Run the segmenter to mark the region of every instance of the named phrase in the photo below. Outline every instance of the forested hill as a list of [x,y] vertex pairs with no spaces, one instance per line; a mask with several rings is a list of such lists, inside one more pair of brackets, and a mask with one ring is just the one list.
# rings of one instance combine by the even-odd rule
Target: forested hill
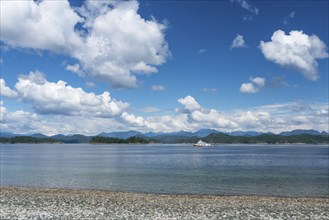
[[42,138],[27,136],[16,136],[14,137],[7,138],[5,137],[0,137],[0,143],[9,143],[13,144],[18,143],[29,143],[33,144],[44,143],[59,143],[61,142],[57,140],[52,138],[46,137],[47,138]]
[[97,144],[98,143],[113,144],[111,143],[126,144],[148,144],[149,142],[148,140],[143,137],[139,136],[135,136],[127,138],[127,139],[118,138],[106,137],[100,136],[96,136],[92,138],[91,143]]
[[291,144],[295,143],[314,144],[328,144],[329,142],[329,135],[321,135],[301,134],[297,135],[285,136],[270,134],[263,134],[256,136],[251,137],[243,136],[232,136],[221,133],[217,134],[211,134],[204,138],[204,141],[211,143],[225,143],[232,144],[236,143],[249,144],[259,144],[263,143],[272,144]]
[[[201,139],[204,141],[210,143],[236,144],[260,144],[264,143],[269,144],[291,144],[295,143],[314,144],[329,144],[329,135],[319,135],[303,134],[287,136],[284,136],[272,134],[263,134],[256,136],[233,136],[222,133],[213,133]],[[196,143],[200,139],[199,137],[169,136],[158,136],[150,139],[151,142],[170,143]]]

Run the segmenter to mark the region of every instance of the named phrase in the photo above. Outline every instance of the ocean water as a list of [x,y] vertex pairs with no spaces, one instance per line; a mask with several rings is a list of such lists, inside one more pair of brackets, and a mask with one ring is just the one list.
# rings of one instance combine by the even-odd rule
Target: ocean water
[[196,148],[189,145],[96,145],[86,144],[1,144],[0,164],[1,168],[1,185],[54,188],[91,189],[131,192],[175,194],[239,195],[268,195],[302,197],[329,197],[329,149],[327,145],[217,145],[211,148]]

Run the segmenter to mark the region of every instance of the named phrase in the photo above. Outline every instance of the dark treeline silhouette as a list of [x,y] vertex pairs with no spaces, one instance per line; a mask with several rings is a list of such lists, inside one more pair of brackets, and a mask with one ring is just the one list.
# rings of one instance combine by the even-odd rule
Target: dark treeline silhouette
[[[157,136],[152,138],[143,136],[133,136],[126,139],[100,136],[93,136],[93,137],[81,135],[74,135],[72,136],[66,136],[38,137],[26,136],[4,137],[0,137],[0,142],[3,143],[42,143],[91,143],[95,144],[99,143],[110,144],[137,144],[160,143],[196,143],[200,138],[195,136],[191,137],[171,135]],[[233,136],[222,133],[213,133],[200,139],[209,143],[236,144],[260,144],[264,143],[269,144],[292,144],[296,143],[313,144],[329,144],[329,135],[322,135],[302,134],[286,136],[271,134],[263,134],[256,136]]]
[[59,141],[55,139],[51,138],[40,138],[28,136],[15,136],[10,138],[0,137],[0,142],[3,143],[9,143],[13,144],[18,143],[29,143],[33,144],[42,143],[59,143]]
[[102,143],[111,144],[115,143],[120,144],[145,144],[149,143],[149,141],[142,137],[138,137],[136,136],[130,137],[126,139],[116,138],[110,137],[96,136],[92,138],[91,143]]

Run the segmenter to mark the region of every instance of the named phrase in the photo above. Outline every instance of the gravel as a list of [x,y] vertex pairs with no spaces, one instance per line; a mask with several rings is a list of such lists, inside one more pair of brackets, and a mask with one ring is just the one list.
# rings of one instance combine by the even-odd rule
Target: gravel
[[189,195],[167,195],[111,192],[107,191],[85,190],[47,189],[26,188],[18,187],[8,187],[0,186],[0,219],[113,219],[224,219],[329,219],[329,198],[290,198],[259,196],[211,196]]

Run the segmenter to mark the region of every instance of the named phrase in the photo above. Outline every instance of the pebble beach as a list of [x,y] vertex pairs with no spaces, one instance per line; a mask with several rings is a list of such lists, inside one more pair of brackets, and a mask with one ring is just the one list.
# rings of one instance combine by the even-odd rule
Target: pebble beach
[[329,219],[329,198],[291,198],[260,196],[213,196],[191,195],[171,195],[149,194],[131,193],[89,190],[44,189],[1,186],[0,211],[0,219]]

